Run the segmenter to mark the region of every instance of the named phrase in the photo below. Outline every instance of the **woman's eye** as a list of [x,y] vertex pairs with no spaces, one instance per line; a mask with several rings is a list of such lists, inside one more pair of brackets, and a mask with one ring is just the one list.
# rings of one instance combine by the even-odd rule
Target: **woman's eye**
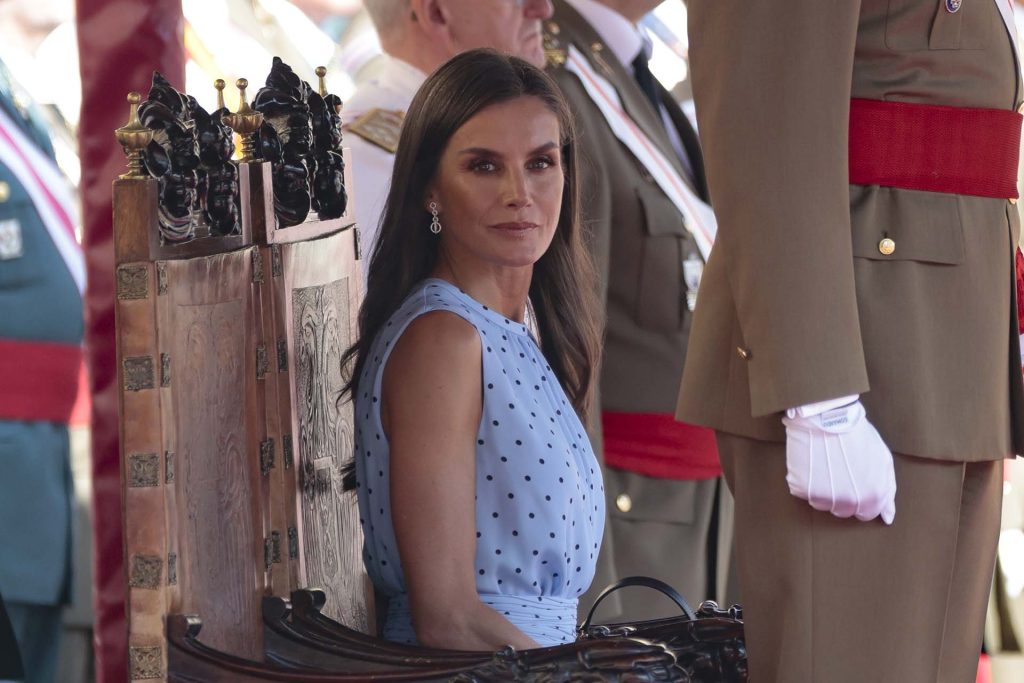
[[555,164],[550,157],[544,156],[543,157],[539,157],[528,163],[528,168],[534,170],[543,170],[551,167]]
[[487,173],[496,170],[496,164],[488,160],[480,160],[471,164],[470,170]]

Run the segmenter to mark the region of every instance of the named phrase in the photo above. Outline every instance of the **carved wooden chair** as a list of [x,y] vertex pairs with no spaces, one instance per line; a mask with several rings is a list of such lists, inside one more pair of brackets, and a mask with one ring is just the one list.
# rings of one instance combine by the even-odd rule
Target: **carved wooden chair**
[[[245,137],[244,159],[238,165],[238,233],[176,241],[165,236],[167,186],[140,172],[139,152],[149,140],[134,118],[118,135],[131,155],[132,170],[114,183],[117,348],[128,607],[129,673],[131,680],[200,681],[565,681],[711,681],[708,661],[679,656],[698,639],[719,628],[724,641],[735,637],[726,614],[706,614],[700,634],[667,622],[641,634],[618,626],[568,645],[521,652],[454,652],[392,644],[376,637],[372,592],[360,558],[362,542],[354,493],[342,491],[342,465],[352,458],[352,406],[337,401],[342,385],[340,355],[353,342],[362,284],[358,238],[350,205],[341,217],[321,221],[315,216],[284,228],[276,216],[271,164],[252,159],[253,138]],[[258,115],[247,109],[244,104],[228,121],[243,135],[253,132]],[[182,218],[175,218],[175,240],[182,232]]]

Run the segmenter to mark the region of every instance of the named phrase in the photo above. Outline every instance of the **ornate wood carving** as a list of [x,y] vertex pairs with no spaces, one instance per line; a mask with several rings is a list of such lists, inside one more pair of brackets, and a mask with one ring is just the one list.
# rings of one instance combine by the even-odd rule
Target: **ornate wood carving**
[[735,606],[723,611],[714,601],[704,601],[697,610],[695,620],[683,616],[636,623],[591,626],[580,638],[588,640],[626,636],[654,641],[664,644],[675,656],[678,667],[695,683],[745,683],[748,678],[747,663],[741,607]]
[[277,278],[281,277],[283,273],[283,265],[280,245],[271,245],[271,265],[272,277]]
[[173,483],[175,474],[174,467],[174,453],[168,450],[164,452],[165,470],[165,483],[169,484]]
[[161,387],[169,387],[171,383],[171,359],[169,355],[165,353],[161,353],[160,357],[161,361]]
[[260,454],[259,458],[261,474],[266,476],[275,465],[275,447],[273,439],[267,439],[260,443]]
[[293,526],[289,526],[287,530],[288,542],[288,553],[289,559],[294,560],[298,558],[298,534],[297,529]]
[[144,299],[148,297],[148,268],[146,264],[127,264],[117,267],[117,278],[116,291],[118,300],[129,300]]
[[[359,533],[354,496],[344,494],[341,485],[341,465],[351,458],[353,443],[351,405],[339,406],[337,401],[342,385],[340,357],[351,342],[348,278],[317,286],[292,289],[292,346],[297,404],[293,406],[299,424],[300,482],[302,493],[301,509],[303,515],[302,540],[305,551],[306,585],[330,587],[333,601],[347,594],[355,595],[355,590],[340,592],[341,587],[354,581],[350,574],[359,575],[358,548],[354,542]],[[325,609],[330,616],[338,618],[349,606],[334,604]],[[345,556],[348,546],[352,546],[354,558]]]
[[259,284],[264,282],[263,269],[263,261],[261,253],[257,248],[251,251],[252,267],[252,282]]
[[265,379],[269,368],[269,361],[266,346],[261,345],[256,348],[256,376],[259,381]]
[[120,451],[123,472],[124,532],[126,600],[129,610],[126,627],[128,667],[132,679],[160,679],[164,674],[164,653],[160,645],[164,637],[163,609],[166,604],[166,588],[161,584],[162,562],[152,563],[153,558],[162,558],[167,551],[165,520],[167,487],[160,485],[165,475],[159,453],[164,450],[160,420],[161,392],[147,390],[155,387],[154,361],[159,352],[155,314],[156,287],[149,287],[149,277],[157,281],[156,273],[150,276],[149,241],[156,231],[158,183],[153,179],[115,180],[113,189],[115,264],[126,269],[117,273],[121,295],[116,301],[119,408],[121,416]]
[[166,265],[162,262],[157,262],[157,291],[158,295],[162,295],[166,293],[168,288]]
[[288,368],[287,339],[283,338],[277,340],[277,366],[278,372],[286,372]]
[[131,555],[129,582],[130,587],[155,589],[161,585],[163,561],[160,556],[152,555]]
[[490,662],[459,674],[450,679],[454,683],[597,683],[652,683],[657,682],[690,683],[690,679],[675,666],[675,659],[663,645],[634,639],[616,638],[589,644],[585,647],[564,646],[553,650],[569,649],[569,652],[517,651],[510,648],[495,653]]
[[164,263],[158,262],[157,265],[157,295],[167,294],[167,267]]
[[157,453],[148,453],[144,454],[133,454],[129,455],[129,487],[133,488],[154,487],[159,485],[159,457]]
[[168,585],[177,585],[177,554],[172,552],[168,554]]
[[123,366],[124,388],[127,391],[138,391],[154,388],[154,364],[152,356],[144,356],[140,357],[128,357],[123,360]]
[[293,466],[294,462],[292,434],[284,434],[282,437],[282,446],[284,466],[286,470],[290,470]]
[[282,561],[281,548],[281,534],[277,531],[272,531],[271,536],[271,547],[272,551],[271,556],[271,562],[279,565]]
[[258,656],[260,645],[258,637],[259,610],[257,550],[262,534],[257,526],[258,499],[254,478],[258,470],[250,454],[259,444],[250,437],[251,421],[244,396],[253,393],[252,354],[244,351],[253,344],[247,330],[251,315],[251,286],[239,277],[250,257],[244,251],[217,257],[221,269],[216,279],[196,288],[196,277],[212,272],[211,265],[200,259],[173,263],[171,300],[164,327],[173,340],[167,343],[175,360],[174,411],[176,519],[173,523],[176,529],[182,608],[203,612],[207,623],[206,636],[209,643],[219,649],[251,657]]
[[162,646],[151,646],[149,647],[129,647],[129,673],[131,680],[162,679],[164,674]]

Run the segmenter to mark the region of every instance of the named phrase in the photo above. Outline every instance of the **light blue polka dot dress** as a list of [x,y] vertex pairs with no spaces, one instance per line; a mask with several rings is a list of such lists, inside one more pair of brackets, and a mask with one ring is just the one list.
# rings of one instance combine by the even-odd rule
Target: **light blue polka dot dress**
[[355,401],[357,494],[364,537],[364,562],[377,591],[390,598],[383,636],[395,642],[415,643],[405,583],[391,516],[388,443],[380,418],[380,396],[384,367],[398,338],[413,319],[431,311],[444,310],[457,314],[478,329],[481,338],[483,407],[476,448],[476,588],[483,601],[544,647],[574,641],[578,598],[592,583],[606,516],[601,473],[582,424],[528,329],[484,306],[448,282],[431,278],[417,285],[376,338],[359,380]]

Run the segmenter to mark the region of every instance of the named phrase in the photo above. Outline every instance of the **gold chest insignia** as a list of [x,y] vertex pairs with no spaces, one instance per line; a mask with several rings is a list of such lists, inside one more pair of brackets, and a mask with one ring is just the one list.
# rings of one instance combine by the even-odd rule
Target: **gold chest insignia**
[[547,66],[553,68],[559,68],[563,66],[567,58],[567,53],[559,37],[561,30],[557,23],[553,21],[550,21],[545,23],[543,34],[543,47]]
[[351,123],[347,125],[346,130],[393,154],[396,152],[400,135],[401,127],[404,120],[405,112],[397,110],[390,110],[375,108],[364,114]]

